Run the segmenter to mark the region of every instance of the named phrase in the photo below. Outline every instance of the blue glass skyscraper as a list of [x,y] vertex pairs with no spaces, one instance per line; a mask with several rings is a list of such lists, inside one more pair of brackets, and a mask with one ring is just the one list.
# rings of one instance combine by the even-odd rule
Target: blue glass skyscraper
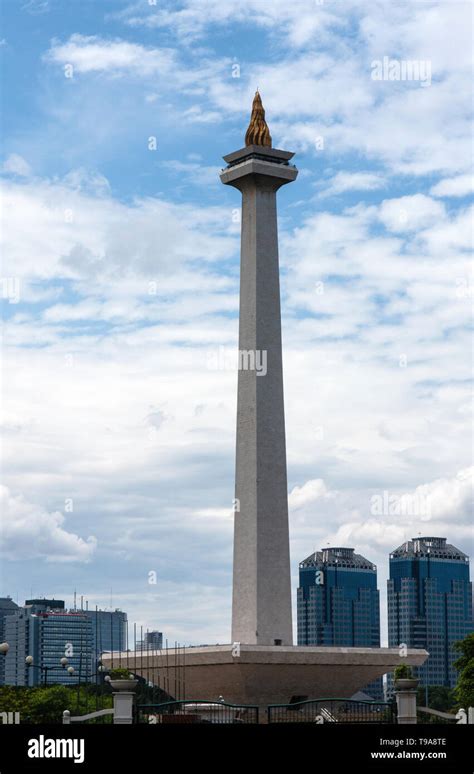
[[[374,564],[360,555],[355,553],[353,548],[335,547],[326,548],[316,552],[300,563],[299,568],[300,583],[297,594],[298,645],[361,647],[380,647],[380,635],[379,592],[377,588],[377,570]],[[381,698],[383,681],[379,680],[364,689],[375,698]]]
[[388,630],[389,646],[396,647],[404,643],[410,648],[424,648],[431,654],[424,664],[415,671],[423,686],[440,685],[454,687],[458,676],[453,663],[459,655],[451,649],[454,642],[463,638],[473,630],[472,613],[472,585],[469,578],[469,557],[441,537],[418,537],[404,543],[390,554],[390,578],[388,582]]
[[352,646],[369,647],[380,647],[379,594],[377,588],[377,572],[374,564],[360,555],[354,553],[354,548],[326,548],[308,557],[299,566],[300,586],[298,590],[298,645]]

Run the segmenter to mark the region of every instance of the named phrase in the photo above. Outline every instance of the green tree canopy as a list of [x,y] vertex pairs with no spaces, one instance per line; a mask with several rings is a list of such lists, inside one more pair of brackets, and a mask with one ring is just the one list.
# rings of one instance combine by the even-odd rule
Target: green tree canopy
[[458,680],[454,691],[456,699],[460,706],[467,710],[470,707],[474,707],[474,631],[463,639],[453,644],[453,649],[461,654],[454,664],[459,673]]

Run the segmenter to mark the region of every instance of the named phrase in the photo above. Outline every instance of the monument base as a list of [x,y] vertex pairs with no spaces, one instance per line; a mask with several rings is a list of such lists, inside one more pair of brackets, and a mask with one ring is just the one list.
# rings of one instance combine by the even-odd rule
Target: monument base
[[[179,664],[175,662],[172,649],[155,651],[114,654],[113,662],[133,660],[133,673],[149,679],[152,673],[154,684],[162,688],[175,685],[175,677],[182,687],[186,700],[217,700],[220,696],[227,702],[239,704],[255,704],[261,706],[277,703],[289,703],[294,697],[311,699],[326,698],[349,698],[357,691],[402,663],[413,666],[421,666],[429,655],[426,650],[411,648],[403,658],[397,648],[364,648],[296,646],[273,646],[234,644],[183,648],[179,649]],[[102,661],[105,666],[111,663],[111,656],[104,654]]]

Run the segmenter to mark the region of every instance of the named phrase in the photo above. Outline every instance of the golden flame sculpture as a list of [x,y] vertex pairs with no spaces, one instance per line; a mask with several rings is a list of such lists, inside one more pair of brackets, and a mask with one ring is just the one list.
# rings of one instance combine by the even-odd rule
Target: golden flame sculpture
[[245,146],[256,145],[272,147],[272,139],[265,118],[265,112],[258,89],[253,100],[250,122],[245,137]]

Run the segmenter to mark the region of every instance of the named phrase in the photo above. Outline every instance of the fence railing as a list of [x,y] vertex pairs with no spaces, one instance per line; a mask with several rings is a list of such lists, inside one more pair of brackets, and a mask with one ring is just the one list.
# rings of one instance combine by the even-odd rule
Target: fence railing
[[325,723],[362,724],[372,723],[377,724],[389,724],[396,723],[396,709],[393,703],[332,698],[324,698],[315,700],[308,700],[286,704],[279,704],[269,705],[267,709],[268,723],[302,723],[321,724]]
[[181,700],[154,704],[137,704],[135,710],[135,719],[137,723],[162,724],[182,723],[221,724],[249,724],[258,723],[259,719],[258,705],[242,705],[229,703],[221,701],[203,700]]
[[96,711],[79,716],[71,716],[70,711],[66,710],[63,712],[62,721],[63,724],[86,722],[93,719],[96,723],[99,718],[101,723],[107,722],[113,722],[113,717],[111,721],[105,716],[114,716],[114,708],[109,708]]
[[456,714],[433,709],[428,707],[417,706],[417,713],[419,713],[419,718],[418,722],[424,723],[451,724],[461,724],[474,723],[474,708],[469,708],[467,712],[463,709],[459,709]]

